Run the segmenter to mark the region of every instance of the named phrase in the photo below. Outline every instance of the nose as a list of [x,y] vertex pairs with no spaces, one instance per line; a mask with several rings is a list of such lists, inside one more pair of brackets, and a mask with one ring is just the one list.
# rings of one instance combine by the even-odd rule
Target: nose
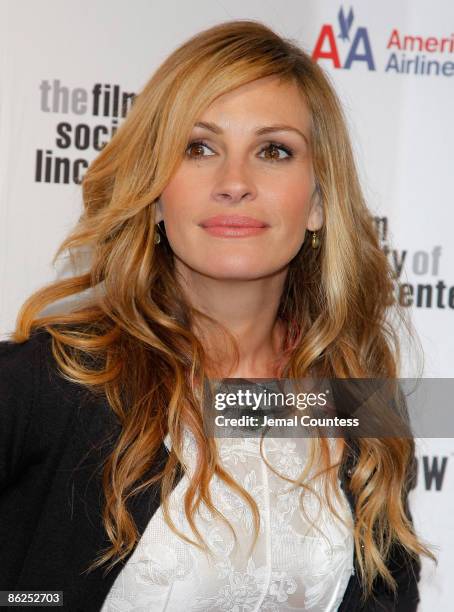
[[215,200],[221,203],[235,204],[240,202],[254,199],[256,195],[256,187],[250,174],[247,170],[244,160],[230,160],[225,162],[220,170],[213,192],[213,196]]

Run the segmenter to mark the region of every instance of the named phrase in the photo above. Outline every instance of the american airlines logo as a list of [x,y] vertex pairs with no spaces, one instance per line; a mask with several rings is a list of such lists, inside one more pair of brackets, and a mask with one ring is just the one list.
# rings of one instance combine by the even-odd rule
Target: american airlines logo
[[[338,33],[337,37],[341,42],[339,46],[336,41],[335,27],[331,24],[324,24],[321,29],[312,53],[312,59],[315,61],[322,59],[331,60],[333,68],[337,68],[350,69],[355,62],[360,62],[365,64],[369,70],[375,70],[375,65],[368,30],[366,27],[362,26],[352,29],[354,19],[354,15],[352,7],[346,15],[342,7],[338,14]],[[341,59],[340,47],[346,51],[345,61]]]
[[[353,8],[349,8],[348,12],[341,7],[337,15],[337,23],[326,23],[322,25],[313,48],[312,57],[314,61],[324,60],[331,68],[348,70],[358,68],[368,71],[380,71],[397,75],[407,74],[422,76],[454,76],[454,34],[442,35],[431,33],[424,36],[414,32],[405,32],[391,24],[383,39],[382,33],[371,31],[372,27],[354,25],[355,19]],[[374,53],[381,52],[378,68]]]

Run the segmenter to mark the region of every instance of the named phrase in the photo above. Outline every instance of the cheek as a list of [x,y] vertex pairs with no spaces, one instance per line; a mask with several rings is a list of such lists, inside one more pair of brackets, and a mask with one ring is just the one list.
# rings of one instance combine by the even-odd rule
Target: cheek
[[175,179],[163,190],[161,197],[161,210],[166,226],[166,232],[178,230],[178,226],[182,224],[191,209],[191,193],[197,193],[189,189],[186,182],[183,186],[183,182]]
[[161,197],[161,209],[165,220],[168,226],[180,224],[193,217],[200,205],[201,197],[201,186],[200,177],[197,181],[197,174],[185,167],[183,165],[174,175],[162,192]]
[[305,185],[299,183],[295,185],[289,185],[281,194],[277,201],[279,203],[277,212],[283,225],[287,231],[302,227],[302,232],[309,217],[312,191]]
[[291,259],[299,250],[307,237],[306,234],[308,220],[310,211],[312,191],[307,183],[299,182],[290,183],[287,187],[281,194],[280,204],[277,213],[280,225],[280,231],[276,234],[276,238],[282,246],[281,251],[282,256],[287,259]]
[[285,223],[291,227],[297,225],[304,224],[306,223],[309,212],[308,200],[302,199],[298,200],[292,200],[288,207],[286,209],[283,214],[283,218],[285,221]]
[[290,167],[284,168],[277,177],[269,176],[263,187],[266,192],[273,195],[273,198],[278,201],[285,202],[289,205],[300,209],[306,206],[311,196],[314,186],[313,172],[310,166],[305,161],[300,163],[296,163]]
[[197,187],[200,182],[200,177],[193,167],[192,168],[192,161],[190,164],[182,163],[178,169],[174,174],[163,191],[162,196],[165,201],[174,202],[182,199],[189,194],[193,193],[197,193]]

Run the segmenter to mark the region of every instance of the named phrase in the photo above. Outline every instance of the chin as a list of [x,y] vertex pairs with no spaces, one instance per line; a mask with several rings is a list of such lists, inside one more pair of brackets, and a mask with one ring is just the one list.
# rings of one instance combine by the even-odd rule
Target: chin
[[270,276],[281,271],[289,264],[291,257],[285,257],[273,258],[269,257],[270,253],[236,254],[224,254],[207,251],[200,252],[199,248],[197,253],[192,252],[190,256],[181,257],[182,254],[176,254],[179,261],[179,265],[187,269],[189,273],[194,273],[218,280],[254,280]]
[[220,280],[254,280],[272,275],[274,273],[279,271],[283,267],[271,266],[270,267],[261,265],[256,262],[254,266],[250,263],[239,266],[236,262],[236,265],[221,264],[215,265],[194,267],[193,269],[203,275]]

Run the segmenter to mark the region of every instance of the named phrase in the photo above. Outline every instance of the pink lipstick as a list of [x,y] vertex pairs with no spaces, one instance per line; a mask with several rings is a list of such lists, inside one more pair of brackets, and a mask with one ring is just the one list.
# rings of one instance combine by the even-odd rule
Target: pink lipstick
[[252,217],[235,215],[220,215],[208,218],[200,222],[200,226],[212,235],[220,237],[241,237],[258,235],[264,232],[270,226],[265,222]]

